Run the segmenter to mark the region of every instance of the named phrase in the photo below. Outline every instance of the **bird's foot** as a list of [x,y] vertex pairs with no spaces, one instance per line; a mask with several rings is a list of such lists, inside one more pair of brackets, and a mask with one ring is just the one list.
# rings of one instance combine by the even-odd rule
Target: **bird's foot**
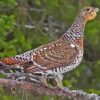
[[64,90],[65,89],[62,83],[62,80],[61,80],[57,78],[55,79],[56,85],[56,87],[61,89]]

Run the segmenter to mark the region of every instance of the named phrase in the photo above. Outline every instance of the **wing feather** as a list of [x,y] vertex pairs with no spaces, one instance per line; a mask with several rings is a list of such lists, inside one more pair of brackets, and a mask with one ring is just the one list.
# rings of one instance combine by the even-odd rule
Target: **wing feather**
[[[42,46],[38,48],[37,49],[34,53],[33,56],[33,62],[35,63],[34,66],[37,67],[37,70],[34,71],[33,69],[33,73],[34,72],[38,71],[40,69],[44,71],[45,70],[51,69],[61,66],[66,66],[70,64],[74,60],[78,53],[78,51],[76,47],[72,48],[74,47],[71,47],[70,43],[68,43],[68,42],[61,39],[60,41],[60,39],[56,41],[46,45]],[[31,70],[28,69],[30,69],[29,67],[27,68],[26,69],[27,72],[31,72]]]
[[41,46],[35,49],[24,53],[19,55],[17,55],[14,57],[7,58],[1,59],[0,60],[3,63],[7,65],[14,66],[16,67],[16,65],[20,65],[20,67],[23,67],[24,71],[27,72],[34,72],[32,73],[39,71],[44,71],[50,69],[51,69],[62,66],[66,66],[68,65],[74,60],[78,53],[78,51],[76,47],[72,48],[74,47],[71,47],[70,43],[61,39],[58,39],[57,41]]

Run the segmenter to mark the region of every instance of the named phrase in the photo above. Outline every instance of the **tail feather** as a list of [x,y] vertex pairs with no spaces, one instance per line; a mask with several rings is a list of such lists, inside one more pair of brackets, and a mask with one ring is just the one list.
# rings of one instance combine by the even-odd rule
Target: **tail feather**
[[1,62],[0,63],[0,71],[1,75],[3,70],[4,73],[12,73],[23,72],[23,68],[22,67],[18,67],[15,65],[7,65]]

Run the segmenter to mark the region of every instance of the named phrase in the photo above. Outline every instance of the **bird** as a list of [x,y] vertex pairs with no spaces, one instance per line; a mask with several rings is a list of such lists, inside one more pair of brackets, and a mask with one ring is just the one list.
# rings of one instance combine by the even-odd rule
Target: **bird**
[[72,70],[77,67],[78,67],[82,60],[84,52],[83,39],[84,41],[84,32],[86,24],[89,20],[91,20],[95,19],[96,16],[99,9],[94,7],[88,6],[86,7],[85,7],[81,10],[80,11],[75,20],[66,32],[60,37],[58,39],[47,44],[42,45],[34,49],[18,55],[12,56],[14,57],[9,57],[1,58],[0,61],[0,70],[5,70],[14,68],[18,68],[22,70],[23,73],[32,74],[32,75],[41,74],[41,76],[40,80],[43,84],[48,85],[47,80],[50,77],[54,79],[56,83],[56,86],[62,89],[64,87],[62,83],[63,78],[64,74]]

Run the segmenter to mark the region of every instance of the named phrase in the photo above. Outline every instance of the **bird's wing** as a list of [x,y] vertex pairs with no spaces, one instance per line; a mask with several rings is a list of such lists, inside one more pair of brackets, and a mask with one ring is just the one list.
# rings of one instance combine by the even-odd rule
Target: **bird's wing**
[[71,44],[64,40],[60,39],[58,39],[58,40],[49,44],[45,45],[42,46],[36,49],[36,52],[35,50],[32,56],[33,61],[34,65],[30,67],[26,67],[26,72],[34,72],[32,73],[39,71],[43,71],[41,70],[45,71],[49,69],[53,69],[61,66],[66,66],[70,64],[72,63],[70,62],[74,62],[73,61],[78,54],[79,53],[77,48],[72,46]]
[[[66,66],[70,64],[75,58],[78,53],[78,49],[77,51],[76,47],[72,47],[71,44],[66,41],[62,40],[63,39],[58,39],[57,41],[41,46],[35,49],[24,53],[16,56],[14,57],[0,59],[0,61],[1,62],[6,65],[8,65],[8,69],[12,67],[15,67],[16,69],[16,65],[18,65],[22,68],[23,68],[25,72],[30,72],[28,73],[32,72],[33,73],[39,71],[46,71],[46,70],[55,68],[61,66]],[[1,66],[2,64],[0,63],[0,67],[2,68]]]

